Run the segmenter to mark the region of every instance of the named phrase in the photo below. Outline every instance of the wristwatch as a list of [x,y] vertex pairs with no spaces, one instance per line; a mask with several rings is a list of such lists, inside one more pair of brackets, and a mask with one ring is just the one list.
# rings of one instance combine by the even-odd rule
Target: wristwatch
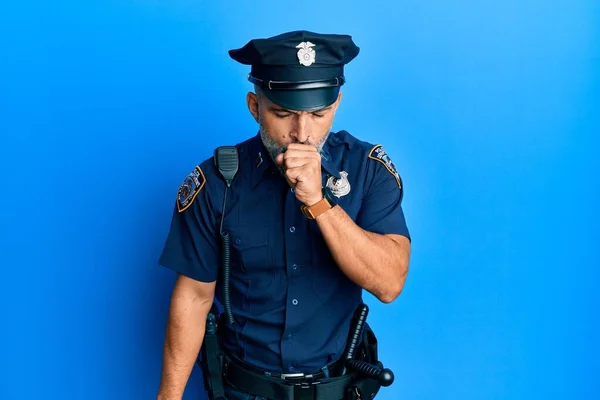
[[310,206],[302,205],[301,210],[305,217],[309,219],[316,219],[320,215],[337,205],[337,203],[334,199],[331,193],[328,188],[323,188],[322,191],[323,195],[323,199],[316,203]]

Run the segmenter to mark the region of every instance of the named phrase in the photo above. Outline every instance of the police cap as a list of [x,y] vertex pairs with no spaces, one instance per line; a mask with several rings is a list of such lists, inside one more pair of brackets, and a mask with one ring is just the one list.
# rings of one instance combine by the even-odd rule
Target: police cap
[[243,47],[228,51],[231,58],[245,65],[252,65],[248,80],[262,88],[263,93],[274,103],[290,110],[310,111],[327,107],[336,101],[341,86],[345,83],[344,66],[358,55],[359,49],[349,35],[331,34],[321,34],[302,30],[284,33],[273,37],[251,40]]

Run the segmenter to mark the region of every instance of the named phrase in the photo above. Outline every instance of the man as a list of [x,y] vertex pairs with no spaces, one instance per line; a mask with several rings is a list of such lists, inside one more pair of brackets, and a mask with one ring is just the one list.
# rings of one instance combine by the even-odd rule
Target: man
[[[228,52],[234,60],[252,67],[249,77],[256,91],[246,96],[248,109],[260,127],[258,134],[238,145],[239,170],[229,187],[211,157],[197,166],[179,188],[171,229],[159,263],[179,273],[173,292],[164,349],[164,361],[159,399],[180,399],[203,341],[207,316],[215,298],[223,305],[220,265],[222,261],[220,232],[227,232],[231,245],[230,299],[234,323],[221,325],[222,346],[240,373],[247,370],[283,383],[290,377],[332,378],[341,371],[339,360],[345,348],[353,313],[362,302],[363,288],[385,303],[392,302],[402,290],[408,269],[410,241],[401,205],[403,188],[399,174],[383,147],[360,141],[346,131],[330,132],[342,95],[340,89],[344,82],[344,66],[358,55],[359,50],[350,36],[296,31],[265,39],[250,40],[244,47]],[[251,392],[225,372],[225,390],[229,399],[263,399],[268,397],[257,388]]]

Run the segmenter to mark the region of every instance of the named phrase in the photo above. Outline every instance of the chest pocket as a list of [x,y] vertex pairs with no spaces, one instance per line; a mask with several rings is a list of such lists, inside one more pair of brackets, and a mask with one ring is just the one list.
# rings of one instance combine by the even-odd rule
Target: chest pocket
[[232,249],[232,264],[238,264],[242,272],[251,276],[255,275],[267,270],[271,264],[271,255],[269,243],[269,231],[268,226],[246,225],[236,225],[228,228],[230,236],[230,241]]

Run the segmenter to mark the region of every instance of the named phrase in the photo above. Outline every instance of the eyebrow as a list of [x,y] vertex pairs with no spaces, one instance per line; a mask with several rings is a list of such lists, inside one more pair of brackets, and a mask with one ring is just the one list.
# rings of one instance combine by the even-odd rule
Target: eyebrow
[[[297,114],[300,112],[291,110],[276,106],[271,106],[269,109],[274,112],[283,112],[293,114]],[[324,112],[332,108],[331,104],[330,106],[321,109],[310,111],[310,113],[315,113]]]

